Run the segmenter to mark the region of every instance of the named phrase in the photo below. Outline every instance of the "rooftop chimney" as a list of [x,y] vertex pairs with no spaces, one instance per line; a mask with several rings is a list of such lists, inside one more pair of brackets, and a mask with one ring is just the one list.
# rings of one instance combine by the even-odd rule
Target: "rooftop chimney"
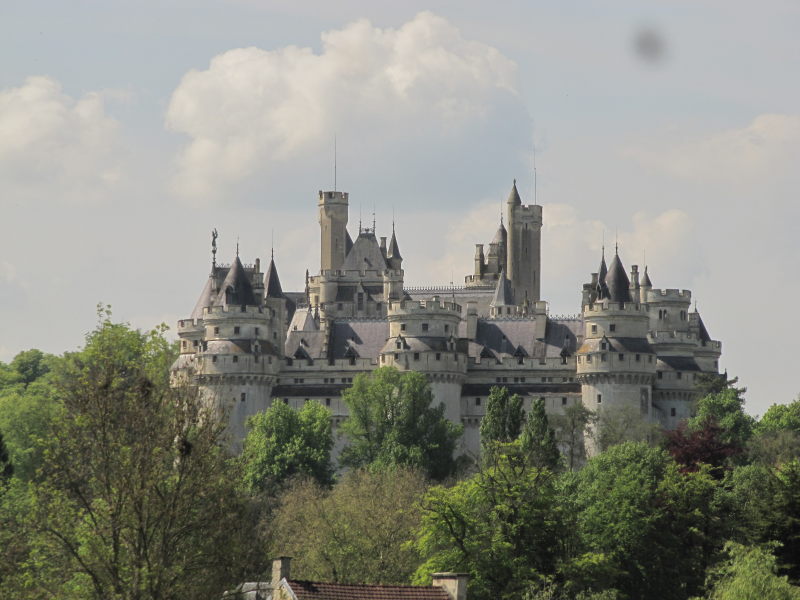
[[291,557],[286,556],[282,556],[273,560],[272,567],[272,581],[271,581],[273,589],[276,589],[281,580],[290,578],[290,569]]
[[467,587],[469,575],[462,573],[448,573],[434,573],[432,576],[432,585],[440,587],[444,589],[451,600],[466,600],[467,596]]

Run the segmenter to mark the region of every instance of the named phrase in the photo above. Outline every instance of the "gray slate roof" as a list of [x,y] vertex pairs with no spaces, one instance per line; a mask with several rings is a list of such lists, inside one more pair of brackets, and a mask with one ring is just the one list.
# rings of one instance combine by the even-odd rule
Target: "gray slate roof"
[[343,270],[365,270],[365,269],[382,271],[386,269],[387,265],[373,232],[362,232],[359,235],[348,254],[342,267]]
[[630,282],[618,254],[615,254],[610,267],[606,276],[605,281],[608,291],[608,299],[614,302],[631,302],[630,287]]
[[662,368],[666,367],[678,371],[701,371],[700,367],[692,357],[670,356],[659,356],[656,364],[657,368]]
[[354,352],[356,357],[365,358],[377,358],[389,337],[389,325],[388,320],[355,320],[335,320],[332,326],[330,351],[333,358],[338,359],[348,357]]
[[262,304],[256,300],[249,276],[237,255],[228,272],[224,280],[214,304],[218,306],[237,305],[244,305],[257,306]]
[[276,266],[273,258],[271,258],[264,280],[265,292],[266,297],[273,298],[282,298],[284,297]]
[[508,204],[521,205],[522,203],[516,184],[516,180],[514,180],[512,188],[507,201]]
[[506,277],[503,269],[500,274],[490,306],[494,307],[503,306],[514,306],[512,287],[511,289],[511,284]]

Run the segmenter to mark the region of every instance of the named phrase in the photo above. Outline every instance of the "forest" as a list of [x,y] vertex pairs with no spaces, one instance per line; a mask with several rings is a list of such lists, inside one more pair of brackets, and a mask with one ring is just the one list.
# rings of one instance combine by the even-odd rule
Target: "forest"
[[[166,325],[144,332],[113,320],[109,308],[99,307],[97,324],[79,350],[56,356],[29,349],[0,365],[0,600],[52,599],[155,600],[218,598],[242,581],[268,581],[271,557],[293,556],[293,578],[347,583],[428,584],[434,571],[468,572],[470,600],[777,599],[800,599],[800,401],[776,403],[757,419],[744,410],[746,392],[733,377],[709,376],[697,382],[701,392],[693,417],[672,433],[658,430],[625,413],[594,414],[579,406],[549,418],[539,400],[525,412],[522,398],[501,387],[493,388],[481,426],[481,458],[457,455],[461,427],[448,422],[421,374],[382,368],[357,378],[343,394],[350,415],[334,434],[328,409],[313,400],[297,411],[280,402],[251,419],[242,454],[230,455],[224,427],[191,390],[170,388],[169,369],[177,349],[166,337]],[[584,430],[597,428],[599,453],[587,459],[581,438]],[[332,459],[336,434],[347,438],[344,452]]]

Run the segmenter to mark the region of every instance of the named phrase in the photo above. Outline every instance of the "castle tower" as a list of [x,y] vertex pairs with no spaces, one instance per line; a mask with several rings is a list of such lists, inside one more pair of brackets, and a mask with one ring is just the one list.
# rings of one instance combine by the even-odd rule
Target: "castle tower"
[[540,300],[541,246],[542,207],[538,205],[523,206],[515,181],[507,201],[508,235],[506,272],[510,280],[515,299],[519,304],[534,303]]
[[238,453],[246,433],[245,423],[248,417],[268,409],[271,401],[271,393],[279,368],[283,332],[280,313],[265,306],[262,298],[254,292],[253,277],[261,278],[255,267],[244,267],[237,254],[219,287],[214,282],[225,272],[225,268],[214,266],[211,279],[212,284],[205,287],[192,318],[179,321],[178,332],[181,353],[172,368],[172,380],[174,384],[186,384],[195,388],[203,401],[221,417],[227,417],[231,448]]
[[[616,254],[606,275],[601,299],[582,308],[585,328],[583,345],[577,350],[577,378],[581,384],[582,404],[599,415],[619,413],[624,419],[636,414],[646,421],[652,420],[652,390],[656,368],[655,353],[648,341],[649,316],[644,307],[630,296],[630,283],[618,255]],[[587,449],[591,455],[598,451],[596,443],[598,431],[592,431],[588,436]]]
[[467,341],[458,339],[458,328],[461,321],[461,305],[449,302],[443,302],[436,295],[430,300],[418,301],[406,300],[390,302],[388,307],[389,337],[381,353],[380,364],[384,366],[393,366],[401,370],[421,371],[428,377],[434,397],[434,404],[443,403],[445,407],[445,416],[453,422],[460,423],[461,413],[461,390],[467,369]]
[[[340,269],[343,263],[348,250],[348,242],[349,236],[346,228],[348,220],[348,193],[336,191],[319,191],[319,218],[321,238],[321,261],[320,266],[321,272]],[[349,245],[353,245],[351,239]]]

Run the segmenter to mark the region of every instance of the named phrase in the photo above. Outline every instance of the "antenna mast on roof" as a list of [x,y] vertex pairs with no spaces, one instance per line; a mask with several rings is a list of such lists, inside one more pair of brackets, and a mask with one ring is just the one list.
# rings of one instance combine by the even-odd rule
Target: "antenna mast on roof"
[[218,233],[216,227],[212,231],[212,268],[216,268],[216,261],[217,245],[216,241],[218,237]]
[[334,138],[334,192],[338,191],[337,190],[337,137],[335,133]]
[[534,201],[534,205],[538,205],[537,196],[537,180],[536,157],[536,153],[535,140],[534,138],[533,149],[533,175]]

